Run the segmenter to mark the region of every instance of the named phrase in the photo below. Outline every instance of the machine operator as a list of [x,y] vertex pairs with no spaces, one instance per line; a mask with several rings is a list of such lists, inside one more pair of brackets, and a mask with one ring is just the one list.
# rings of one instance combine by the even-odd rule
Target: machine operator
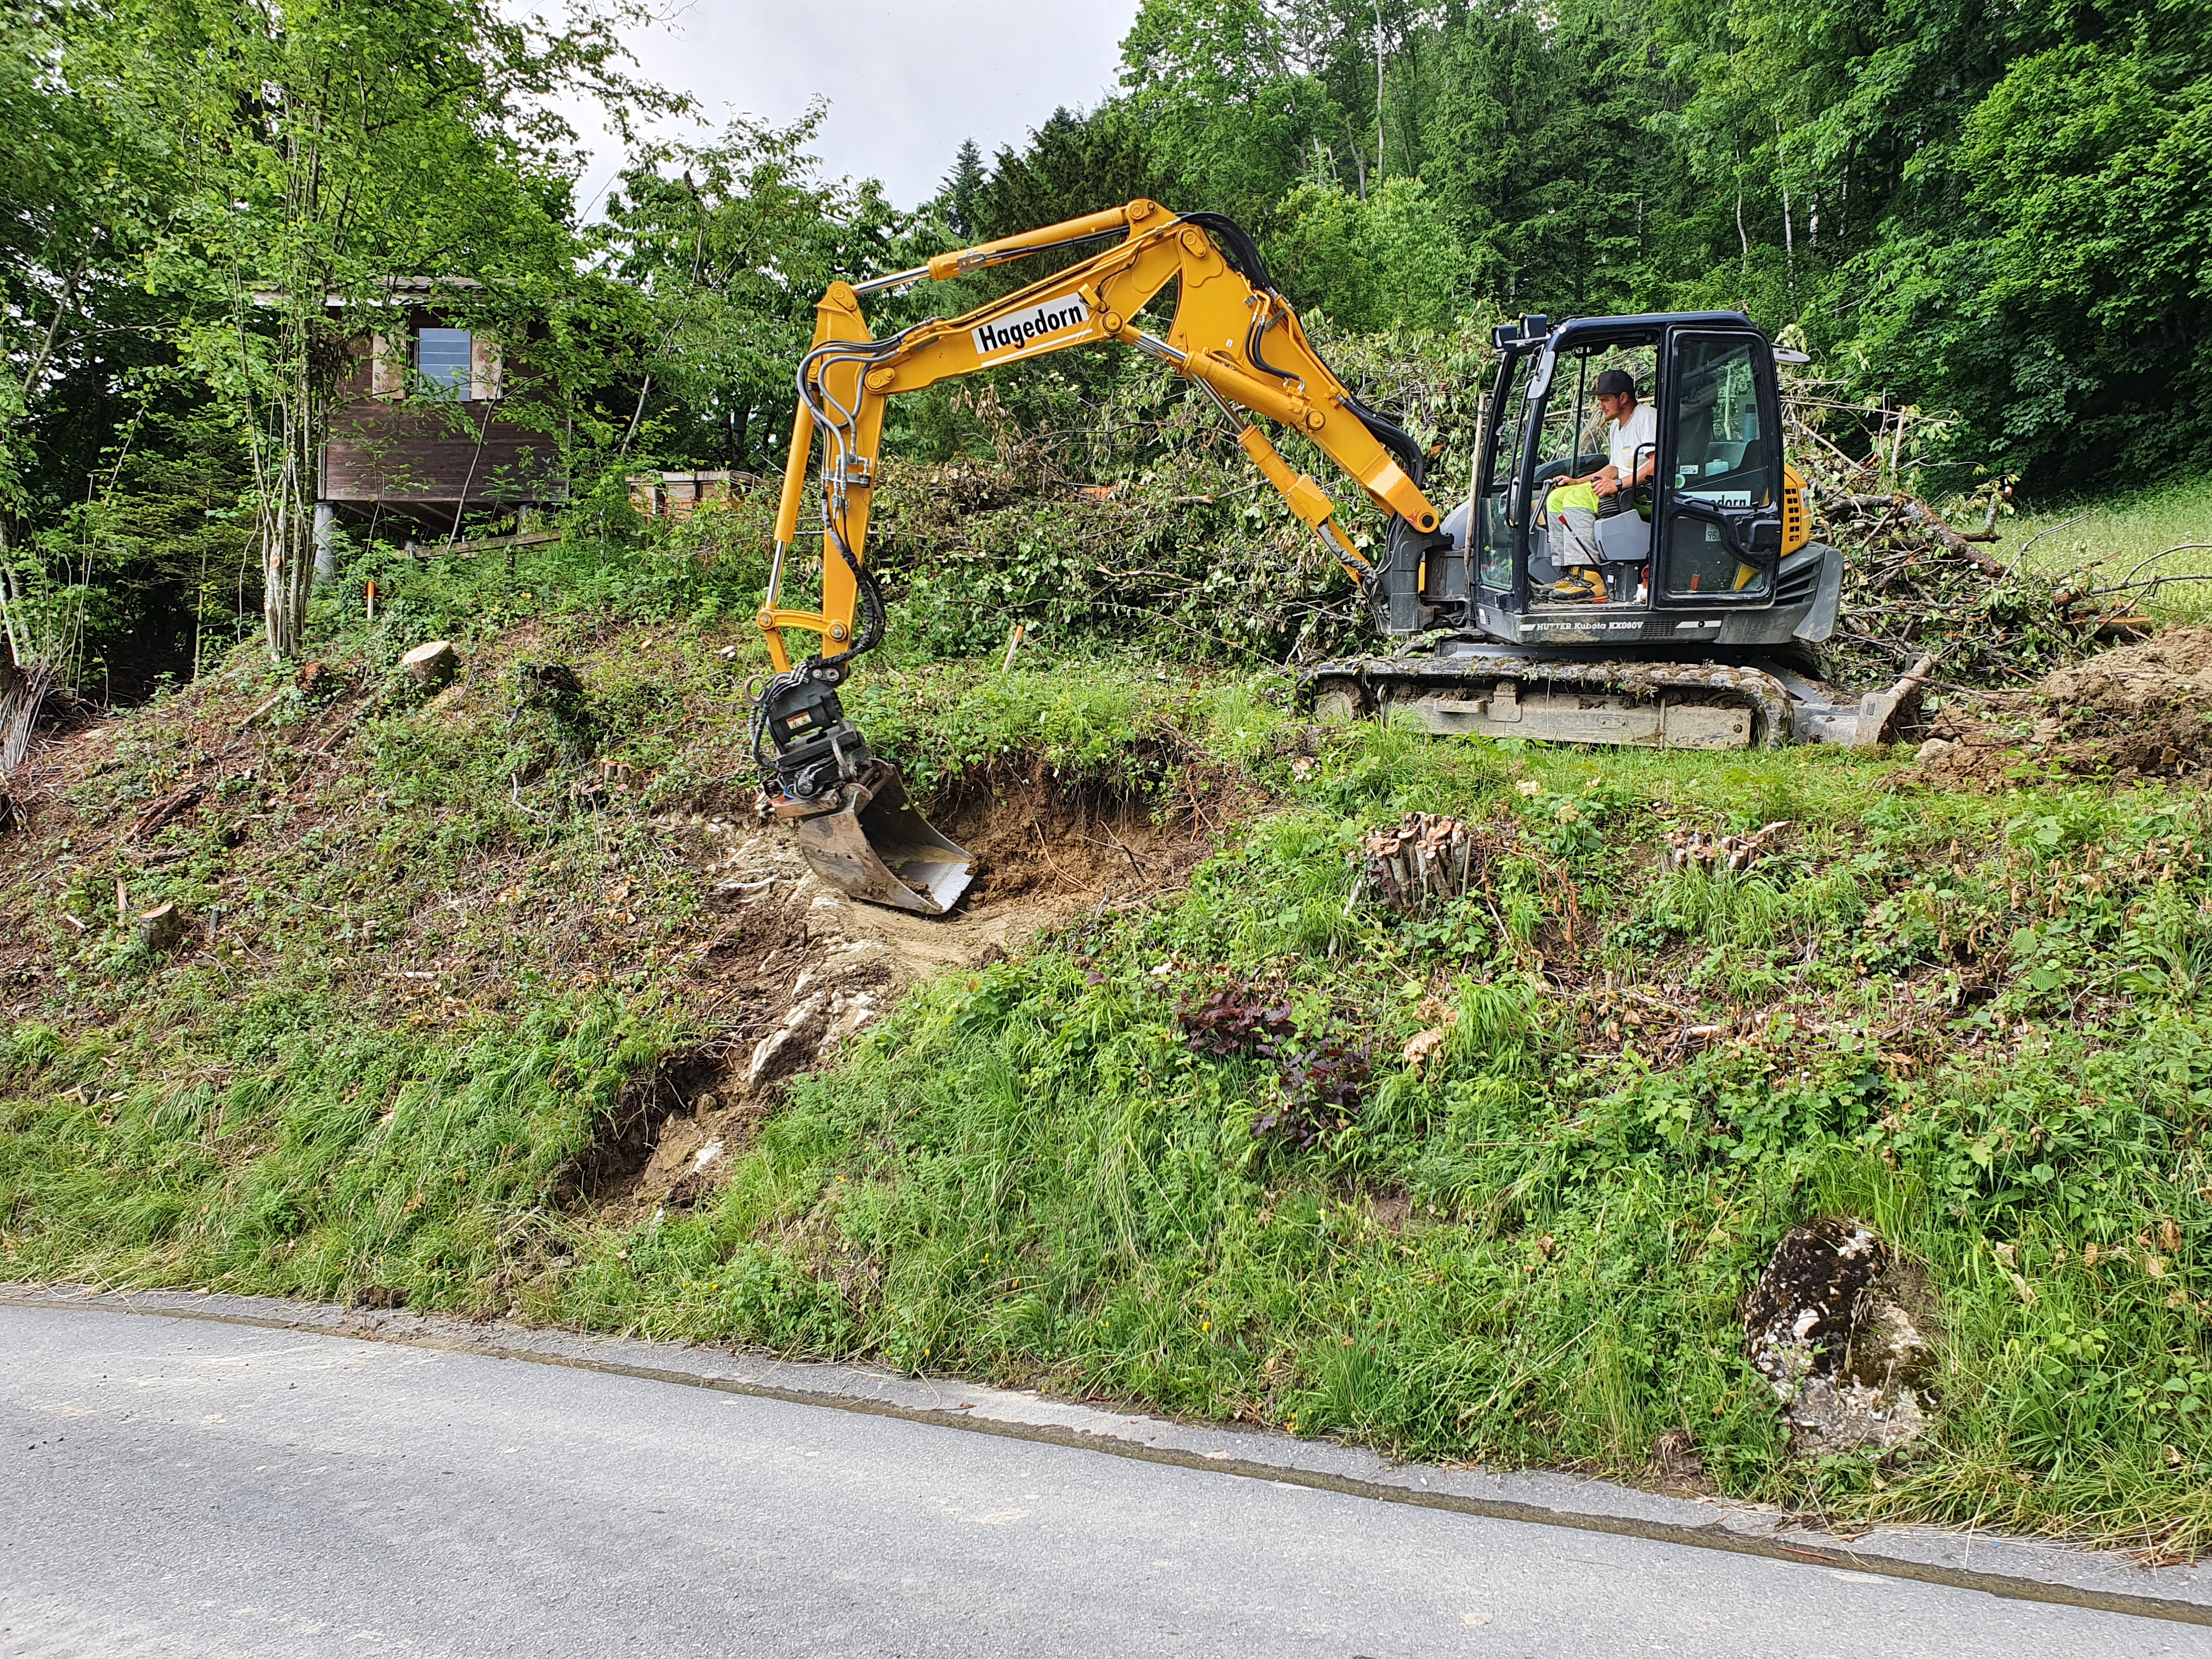
[[1565,574],[1552,590],[1556,598],[1601,604],[1610,599],[1597,556],[1596,521],[1640,503],[1656,466],[1656,410],[1638,401],[1633,379],[1625,369],[1609,368],[1600,373],[1595,387],[1597,409],[1608,422],[1608,464],[1589,475],[1560,478],[1547,499],[1546,510],[1559,532],[1557,557]]

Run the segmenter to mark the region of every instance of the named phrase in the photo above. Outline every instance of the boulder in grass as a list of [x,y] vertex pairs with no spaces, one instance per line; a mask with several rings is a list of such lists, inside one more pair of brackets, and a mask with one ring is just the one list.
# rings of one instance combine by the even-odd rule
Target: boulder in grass
[[457,650],[449,641],[441,640],[426,642],[404,653],[400,664],[415,683],[427,691],[439,690],[453,680],[462,664]]
[[1912,1316],[1891,1292],[1890,1280],[1898,1272],[1890,1250],[1870,1225],[1848,1218],[1825,1218],[1802,1224],[1785,1234],[1746,1304],[1747,1357],[1771,1389],[1789,1424],[1792,1453],[1807,1458],[1856,1451],[1889,1452],[1918,1437],[1926,1428],[1928,1402],[1923,1387],[1933,1363],[1933,1349]]

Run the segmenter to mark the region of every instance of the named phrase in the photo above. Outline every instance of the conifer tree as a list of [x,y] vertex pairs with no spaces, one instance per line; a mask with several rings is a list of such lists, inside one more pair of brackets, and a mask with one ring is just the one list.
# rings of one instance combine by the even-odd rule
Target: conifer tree
[[980,148],[972,137],[961,142],[951,169],[942,184],[946,217],[952,229],[964,238],[974,240],[980,234],[979,208],[987,178]]

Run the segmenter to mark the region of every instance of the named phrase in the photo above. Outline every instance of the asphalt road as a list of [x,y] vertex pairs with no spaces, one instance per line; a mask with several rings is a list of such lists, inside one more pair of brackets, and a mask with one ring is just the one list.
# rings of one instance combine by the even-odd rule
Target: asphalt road
[[156,1316],[0,1306],[0,1655],[687,1655],[921,1656],[1218,1655],[1443,1659],[1447,1656],[1992,1656],[2212,1655],[2212,1630],[1625,1537],[1498,1521],[928,1425],[530,1363]]

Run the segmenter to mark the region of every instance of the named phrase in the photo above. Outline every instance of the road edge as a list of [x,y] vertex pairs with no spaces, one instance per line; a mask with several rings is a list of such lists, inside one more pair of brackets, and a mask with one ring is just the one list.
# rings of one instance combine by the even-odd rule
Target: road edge
[[2122,1553],[1923,1527],[1879,1528],[1848,1541],[1770,1508],[1723,1500],[1668,1498],[1604,1481],[1543,1472],[1509,1473],[1390,1462],[1365,1449],[1241,1426],[1194,1425],[947,1378],[917,1377],[834,1363],[790,1361],[756,1353],[412,1313],[191,1291],[104,1291],[82,1285],[0,1282],[0,1306],[149,1316],[326,1335],[574,1368],[1082,1449],[1166,1464],[1505,1521],[1607,1533],[2173,1622],[2212,1626],[2212,1577],[2197,1566],[2145,1567]]

